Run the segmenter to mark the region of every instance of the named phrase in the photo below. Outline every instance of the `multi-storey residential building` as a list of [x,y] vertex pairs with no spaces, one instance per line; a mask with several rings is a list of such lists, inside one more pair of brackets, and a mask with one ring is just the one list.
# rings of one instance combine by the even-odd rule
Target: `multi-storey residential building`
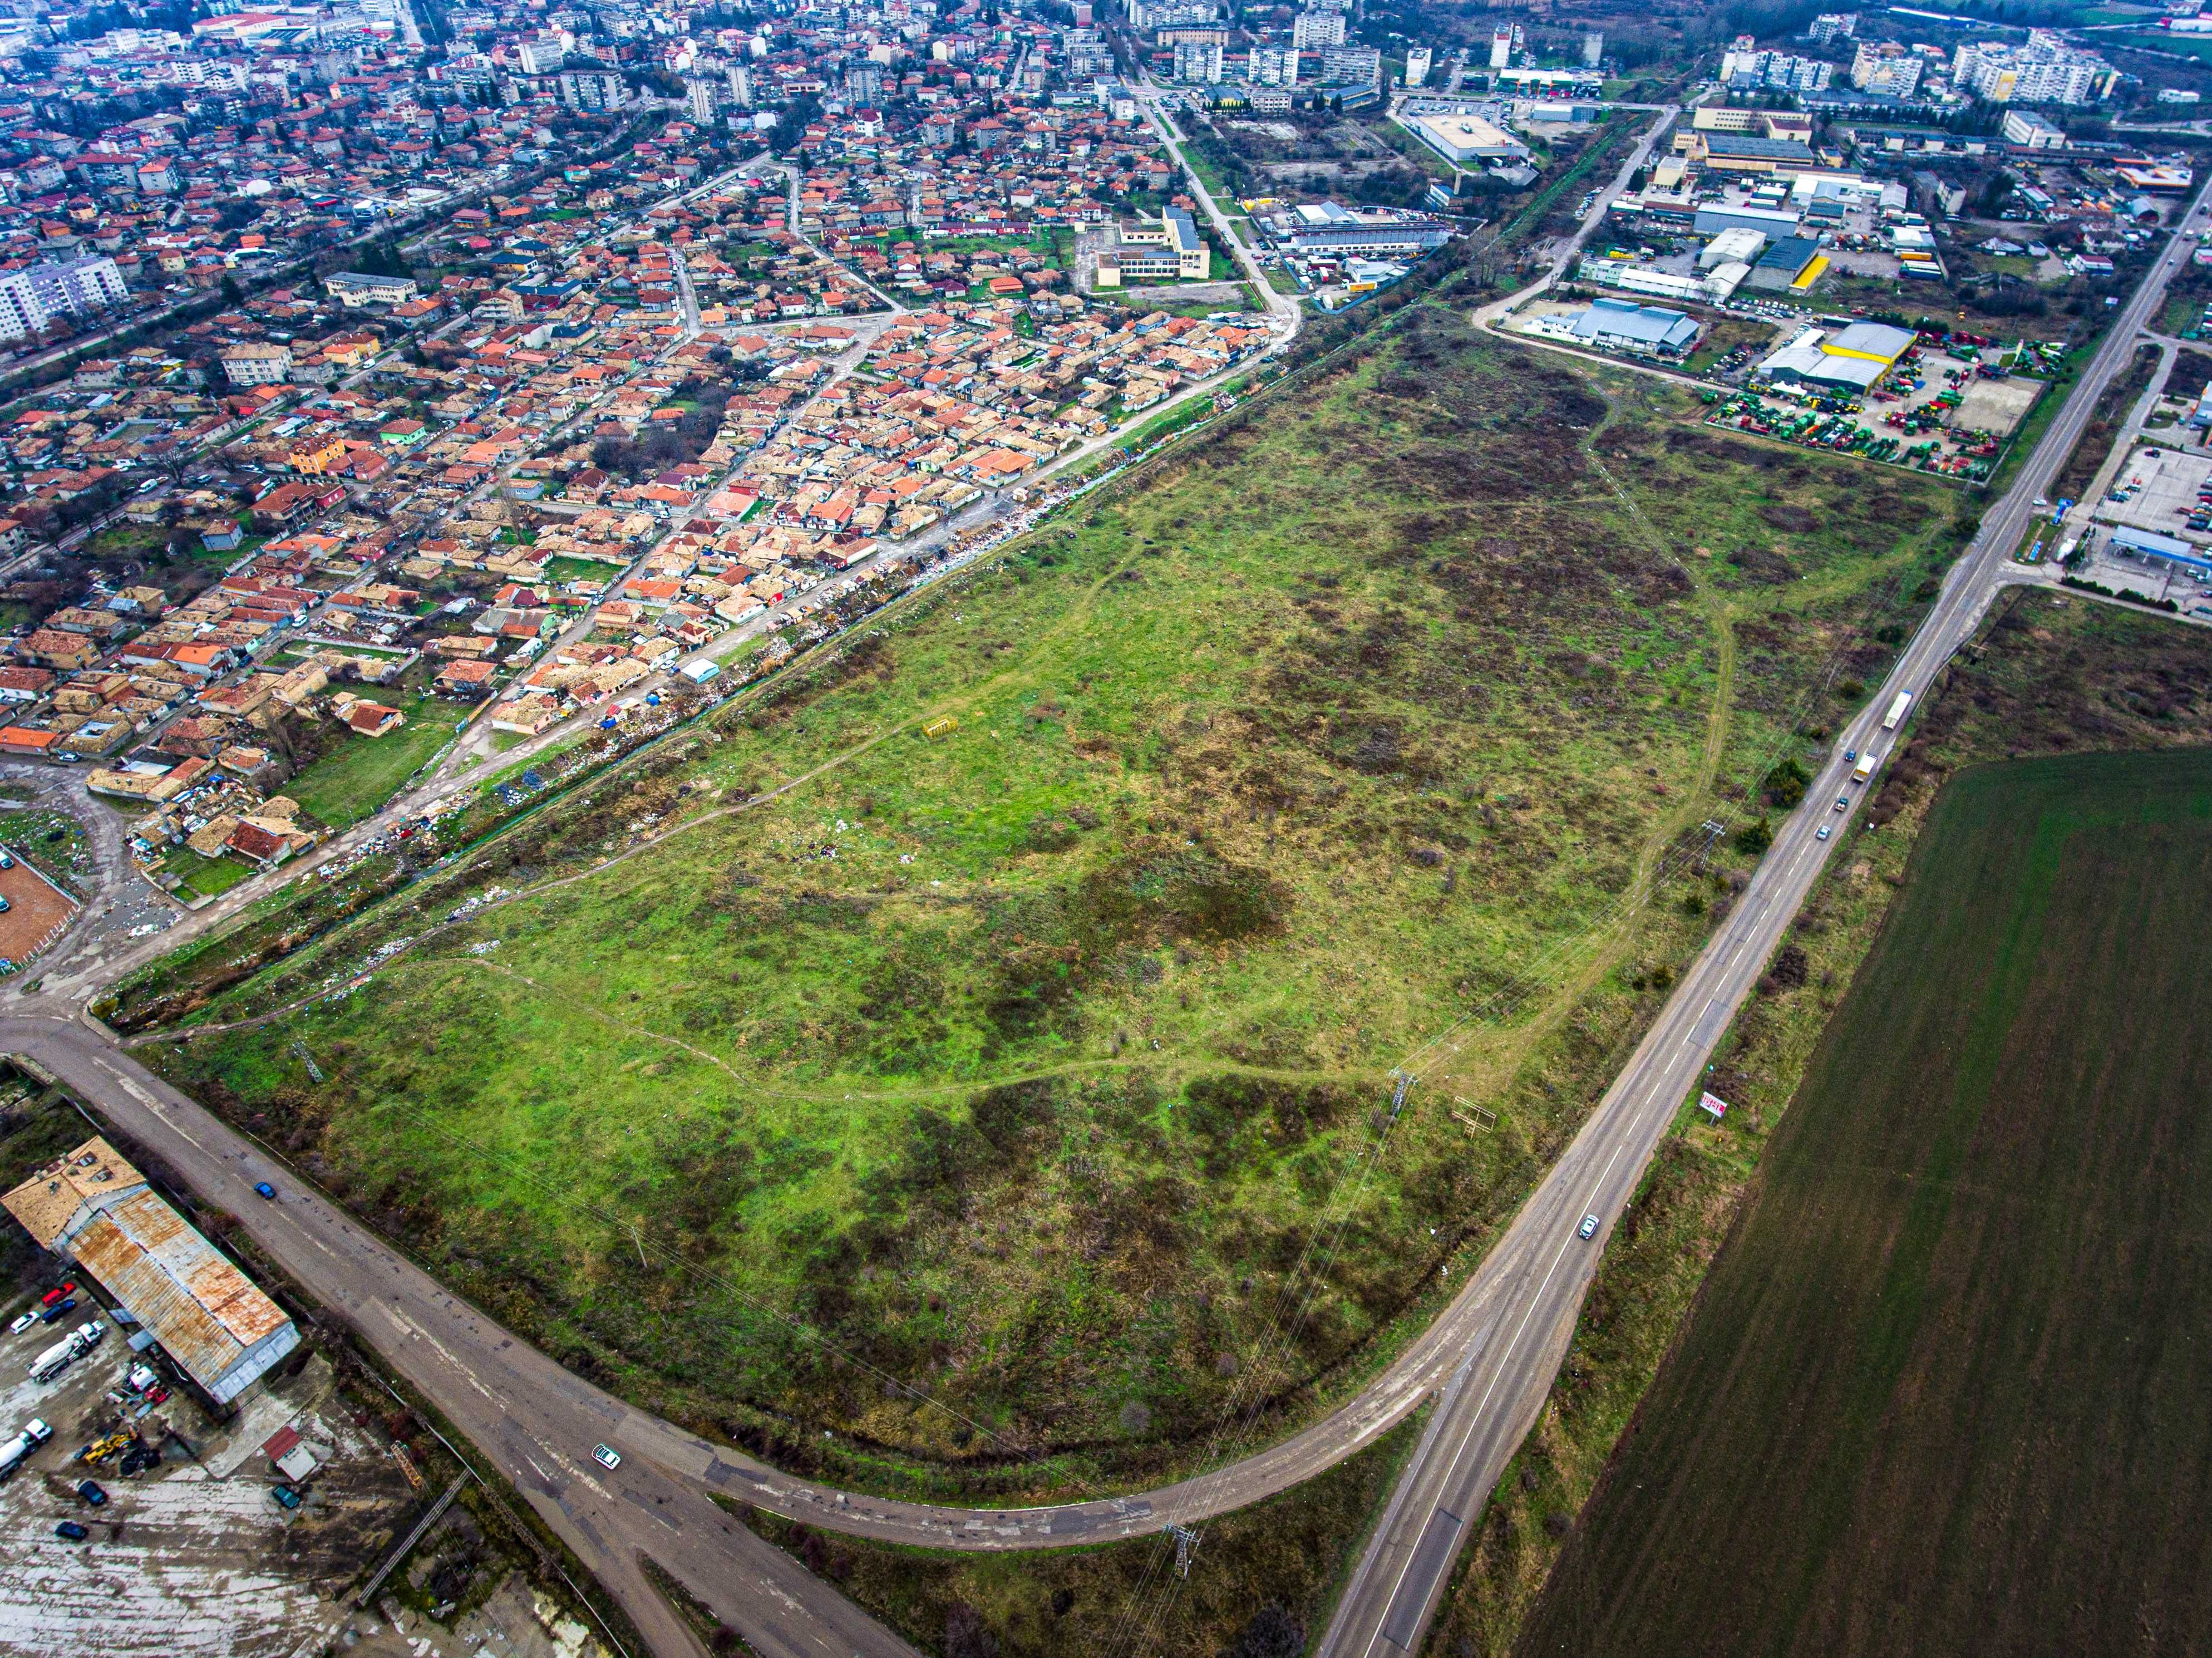
[[517,50],[517,59],[525,75],[538,76],[557,72],[563,65],[567,53],[558,38],[552,40],[536,39],[522,41]]
[[1910,96],[1917,89],[1925,60],[1893,41],[1865,41],[1857,46],[1850,70],[1850,84],[1858,90],[1903,98]]
[[15,339],[35,334],[59,317],[76,315],[123,302],[129,291],[113,258],[100,255],[66,263],[43,264],[0,277],[0,338]]
[[221,361],[227,378],[232,385],[248,387],[283,383],[289,378],[294,360],[288,347],[270,342],[240,344],[222,353]]
[[1220,20],[1220,8],[1215,0],[1129,0],[1128,15],[1131,27],[1139,30],[1155,30],[1164,27],[1212,24]]
[[1300,14],[1293,23],[1293,46],[1297,50],[1306,51],[1343,45],[1345,37],[1345,16],[1339,11],[1308,11]]
[[1424,46],[1410,47],[1406,58],[1405,84],[1408,88],[1419,88],[1425,85],[1432,64],[1432,49]]
[[2073,106],[2096,101],[2108,94],[2118,73],[2100,57],[2068,46],[2055,33],[2031,29],[2027,43],[2016,47],[1994,42],[1963,43],[1955,51],[1950,71],[1954,87],[1992,102],[2051,103]]
[[1859,14],[1853,12],[1843,14],[1824,14],[1816,17],[1808,31],[1808,37],[1817,45],[1832,45],[1835,40],[1854,38],[1859,20]]
[[557,77],[561,100],[572,108],[586,113],[620,110],[629,102],[629,94],[620,73],[609,70],[565,71]]
[[1251,49],[1248,60],[1247,76],[1251,84],[1272,87],[1295,87],[1298,81],[1298,56],[1294,48],[1256,43]]
[[1354,46],[1329,47],[1322,53],[1321,80],[1325,85],[1346,86],[1378,86],[1381,80],[1381,60],[1378,48]]
[[1723,83],[1734,89],[1768,89],[1812,92],[1826,90],[1832,80],[1834,66],[1822,60],[1806,58],[1787,53],[1756,49],[1750,36],[1740,37],[1723,58],[1720,76]]
[[1178,82],[1194,84],[1218,84],[1223,77],[1224,56],[1221,45],[1212,42],[1180,42],[1173,49],[1173,75]]

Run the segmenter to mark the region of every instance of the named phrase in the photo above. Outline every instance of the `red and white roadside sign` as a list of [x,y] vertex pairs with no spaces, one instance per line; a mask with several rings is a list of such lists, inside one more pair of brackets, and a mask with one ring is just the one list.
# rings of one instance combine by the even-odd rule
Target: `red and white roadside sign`
[[1726,1102],[1709,1091],[1702,1092],[1698,1107],[1717,1122],[1723,1118],[1729,1108]]

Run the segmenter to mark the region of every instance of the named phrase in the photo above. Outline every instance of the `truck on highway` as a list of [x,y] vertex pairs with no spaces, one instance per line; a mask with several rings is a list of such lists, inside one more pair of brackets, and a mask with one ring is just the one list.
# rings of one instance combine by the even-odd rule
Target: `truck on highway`
[[1899,726],[1912,701],[1912,693],[1901,691],[1894,697],[1883,720],[1882,730],[1893,732]]
[[1875,768],[1876,761],[1871,752],[1860,756],[1851,774],[1852,783],[1862,785],[1870,780]]

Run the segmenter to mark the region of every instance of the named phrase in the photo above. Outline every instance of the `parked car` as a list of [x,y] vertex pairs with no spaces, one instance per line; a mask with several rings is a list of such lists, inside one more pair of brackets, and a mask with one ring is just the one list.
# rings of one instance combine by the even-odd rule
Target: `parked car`
[[45,1308],[39,1315],[43,1322],[52,1324],[75,1309],[76,1303],[73,1297]]
[[65,1540],[82,1541],[89,1536],[88,1529],[78,1521],[64,1520],[55,1527],[55,1536]]
[[0,870],[13,868],[15,861],[12,856],[3,848],[0,848]]
[[45,1293],[40,1301],[41,1307],[49,1307],[66,1297],[75,1294],[78,1287],[73,1280]]
[[37,1310],[29,1310],[17,1316],[9,1325],[8,1332],[11,1334],[20,1333],[40,1321],[40,1313]]
[[289,1510],[296,1509],[301,1506],[301,1501],[300,1495],[289,1485],[279,1484],[270,1487],[270,1496],[280,1506]]
[[273,1186],[266,1181],[256,1182],[253,1187],[254,1192],[260,1197],[265,1199],[273,1199],[276,1194]]
[[90,1506],[96,1508],[105,1505],[108,1500],[107,1494],[95,1481],[86,1479],[79,1483],[76,1489],[78,1496]]

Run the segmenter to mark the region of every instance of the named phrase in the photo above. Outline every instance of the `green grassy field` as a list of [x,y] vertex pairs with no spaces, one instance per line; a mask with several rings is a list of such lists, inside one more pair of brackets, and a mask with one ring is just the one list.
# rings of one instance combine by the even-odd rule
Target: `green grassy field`
[[326,750],[284,784],[283,793],[298,802],[307,814],[331,829],[344,829],[378,811],[406,780],[453,736],[454,726],[467,714],[469,704],[414,692],[400,692],[386,703],[402,711],[405,724],[374,739],[332,726]]
[[2189,1650],[2212,1625],[2204,1467],[2212,1436],[2203,1403],[2212,1368],[2200,1336],[2212,1311],[2212,1190],[2197,1176],[2212,1141],[2201,1103],[2212,1075],[2194,1012],[2212,954],[2204,879],[2212,865],[2212,754],[2200,751],[2043,758],[1966,770],[1938,798],[1881,938],[1824,1037],[1768,1154],[1755,1196],[1537,1608],[1518,1651],[1648,1654]]
[[230,857],[206,858],[184,846],[172,847],[159,866],[164,873],[178,875],[182,882],[177,890],[180,898],[215,897],[252,878],[258,872],[242,859]]
[[[672,1415],[807,1457],[849,1455],[847,1436],[962,1474],[1045,1456],[1119,1472],[1168,1465],[1221,1406],[1411,1046],[1458,1024],[1450,1060],[1367,1184],[1295,1347],[1265,1379],[1287,1415],[1358,1380],[1451,1289],[1574,1127],[1707,927],[1725,887],[1652,875],[1695,828],[1819,734],[1921,608],[1955,544],[1953,497],[1930,483],[1706,432],[1672,388],[1625,374],[1589,379],[1431,313],[1341,374],[1247,406],[1147,484],[1097,501],[958,583],[940,586],[665,757],[577,792],[445,872],[227,989],[235,949],[210,945],[128,987],[112,1016],[230,1020],[286,1006],[399,940],[415,941],[346,1000],[149,1054],[217,1106],[255,1117],[365,1212],[566,1362]],[[997,1441],[863,1377],[785,1318],[990,1424]],[[1473,1141],[1444,1108],[1455,1094],[1500,1107],[1502,1127]],[[494,885],[522,895],[424,937],[457,903]],[[838,1428],[833,1449],[780,1422]]]
[[83,824],[75,816],[52,808],[34,807],[0,813],[0,844],[29,859],[33,865],[73,891],[82,894],[95,884],[96,873],[91,845]]

